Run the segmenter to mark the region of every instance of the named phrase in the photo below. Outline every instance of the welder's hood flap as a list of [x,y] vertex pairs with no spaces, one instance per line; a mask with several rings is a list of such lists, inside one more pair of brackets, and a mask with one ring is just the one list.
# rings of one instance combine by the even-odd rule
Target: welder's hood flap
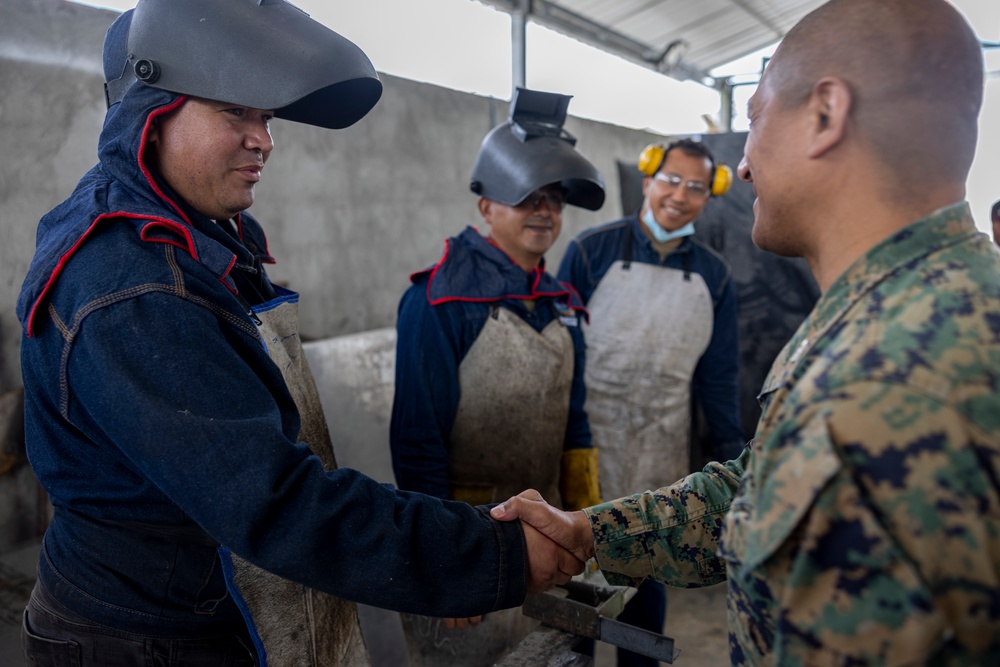
[[359,47],[316,21],[290,3],[280,0],[139,0],[132,17],[127,39],[127,63],[122,63],[127,78],[142,60],[151,63],[155,73],[144,83],[164,90],[261,109],[274,109],[277,117],[329,128],[344,128],[356,122],[372,108],[381,95],[382,85],[370,60]]

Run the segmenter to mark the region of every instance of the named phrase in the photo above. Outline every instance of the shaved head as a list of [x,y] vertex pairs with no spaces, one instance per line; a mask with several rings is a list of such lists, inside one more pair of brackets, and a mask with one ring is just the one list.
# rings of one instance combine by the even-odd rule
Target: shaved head
[[978,116],[983,99],[984,71],[981,47],[970,26],[954,7],[942,0],[832,0],[807,16],[787,34],[768,66],[767,73],[778,101],[787,108],[806,102],[819,78],[836,76],[849,84],[853,97],[851,115],[857,131],[896,178],[895,184],[912,195],[914,185],[950,180],[965,182],[976,146]]

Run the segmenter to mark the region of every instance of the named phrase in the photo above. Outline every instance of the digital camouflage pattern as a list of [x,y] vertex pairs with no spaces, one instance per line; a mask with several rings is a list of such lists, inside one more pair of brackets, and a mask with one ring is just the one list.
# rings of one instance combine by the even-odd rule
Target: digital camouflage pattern
[[600,565],[614,584],[651,576],[675,586],[699,586],[727,579],[731,658],[734,665],[1000,665],[1000,255],[986,236],[977,232],[966,203],[944,208],[898,232],[853,264],[828,290],[776,360],[760,395],[763,411],[754,442],[737,461],[711,465],[669,487],[589,509]]

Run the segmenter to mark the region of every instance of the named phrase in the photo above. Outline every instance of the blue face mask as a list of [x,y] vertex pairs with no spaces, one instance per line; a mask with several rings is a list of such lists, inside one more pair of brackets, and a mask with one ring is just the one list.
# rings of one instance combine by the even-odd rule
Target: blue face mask
[[674,239],[692,235],[695,231],[693,221],[673,231],[669,231],[658,224],[653,215],[651,209],[647,208],[642,217],[643,222],[657,241],[661,243]]

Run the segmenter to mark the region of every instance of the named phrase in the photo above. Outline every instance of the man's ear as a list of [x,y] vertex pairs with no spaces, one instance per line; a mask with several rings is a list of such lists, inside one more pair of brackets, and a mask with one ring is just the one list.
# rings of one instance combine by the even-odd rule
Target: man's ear
[[852,102],[852,96],[850,88],[846,81],[837,77],[824,77],[815,84],[807,104],[810,117],[810,135],[808,145],[808,157],[818,158],[845,140]]
[[491,215],[492,201],[480,196],[477,205],[478,205],[478,209],[482,217],[488,225],[491,221]]
[[153,119],[146,137],[147,144],[157,143],[159,138],[159,119]]
[[644,198],[647,196],[649,187],[653,177],[648,176],[644,176],[642,184],[642,193]]

